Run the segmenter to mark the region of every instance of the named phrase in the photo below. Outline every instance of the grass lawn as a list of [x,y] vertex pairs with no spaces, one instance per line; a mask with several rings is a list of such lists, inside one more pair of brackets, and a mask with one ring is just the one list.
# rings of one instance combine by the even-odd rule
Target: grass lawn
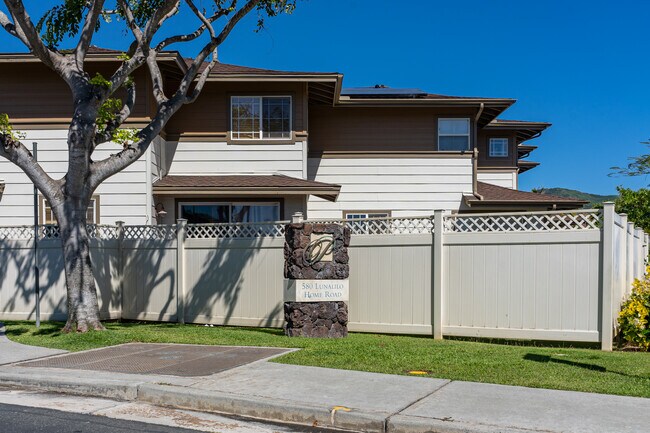
[[44,323],[38,331],[31,322],[5,322],[10,340],[25,344],[77,351],[131,342],[286,347],[304,349],[274,360],[281,363],[395,374],[406,374],[412,370],[422,370],[430,373],[423,377],[431,377],[511,385],[636,396],[650,398],[650,353],[617,352],[609,353],[593,349],[526,345],[522,343],[509,345],[480,342],[452,340],[435,341],[428,337],[416,337],[352,333],[347,339],[333,340],[298,339],[285,337],[281,330],[271,329],[220,327],[212,328],[196,325],[107,322],[107,332],[90,332],[86,334],[60,334],[63,323]]

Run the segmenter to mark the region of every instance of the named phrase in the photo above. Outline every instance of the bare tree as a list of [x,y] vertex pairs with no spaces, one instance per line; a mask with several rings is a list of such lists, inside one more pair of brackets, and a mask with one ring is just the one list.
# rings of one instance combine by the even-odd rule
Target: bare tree
[[[8,34],[22,42],[32,53],[66,82],[72,93],[73,113],[68,132],[68,167],[66,175],[60,179],[54,179],[40,166],[22,143],[20,134],[13,131],[7,115],[0,115],[0,155],[20,167],[33,182],[50,204],[60,228],[67,288],[67,304],[68,318],[64,331],[102,330],[90,256],[86,214],[93,193],[104,180],[123,170],[142,156],[170,119],[182,106],[196,101],[217,61],[216,51],[239,22],[252,11],[258,11],[258,25],[262,25],[263,17],[293,12],[296,0],[202,0],[201,4],[210,4],[206,9],[193,0],[61,0],[61,4],[53,7],[35,24],[21,0],[4,0],[7,13],[0,11],[0,24]],[[119,23],[128,27],[130,47],[119,59],[120,65],[110,77],[91,76],[85,70],[85,61],[94,36],[101,26],[114,25]],[[158,55],[171,46],[195,41],[201,46],[176,88],[166,89],[157,61]],[[156,107],[155,114],[144,128],[137,130],[123,128],[133,109],[136,99],[136,86],[131,77],[134,71],[145,66],[149,70]],[[194,23],[189,32],[163,38],[155,38],[172,17],[186,10]],[[98,145],[107,142],[115,142],[124,146],[120,151],[103,160],[93,161],[93,152]],[[58,45],[68,38],[74,39],[77,45],[71,50],[59,50]],[[124,101],[113,96],[121,89],[125,89],[127,96]]]

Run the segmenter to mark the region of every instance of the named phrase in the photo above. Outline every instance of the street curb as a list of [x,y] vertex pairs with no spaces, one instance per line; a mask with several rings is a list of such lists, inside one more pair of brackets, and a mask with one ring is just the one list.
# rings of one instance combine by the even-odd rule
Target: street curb
[[[404,415],[396,415],[387,420],[386,431],[390,433],[533,433],[540,430],[521,429],[468,423],[450,419],[446,420]],[[549,431],[544,430],[545,433]]]
[[77,377],[78,378],[65,378],[42,374],[40,373],[27,375],[23,373],[2,372],[0,375],[0,385],[8,385],[40,389],[57,392],[86,396],[105,397],[110,399],[131,401],[136,400],[138,393],[138,388],[139,384],[126,381],[115,381],[99,383],[95,380]]
[[69,378],[40,373],[0,372],[0,384],[83,396],[101,397],[124,401],[139,401],[166,407],[219,413],[265,420],[269,421],[318,427],[384,433],[387,419],[391,413],[361,411],[351,408],[336,408],[325,407],[306,404],[298,404],[294,401],[271,399],[255,396],[245,396],[215,391],[210,391],[179,386],[132,382],[121,380],[99,382],[95,379],[85,378]]
[[298,404],[294,401],[271,399],[255,396],[250,397],[227,393],[174,386],[151,384],[143,384],[139,387],[137,400],[161,406],[167,406],[200,411],[218,412],[222,413],[267,420],[320,427],[357,430],[367,432],[384,432],[386,420],[390,414],[378,412],[365,412],[352,409],[348,412],[341,409],[333,411],[334,408],[326,408],[304,404]]

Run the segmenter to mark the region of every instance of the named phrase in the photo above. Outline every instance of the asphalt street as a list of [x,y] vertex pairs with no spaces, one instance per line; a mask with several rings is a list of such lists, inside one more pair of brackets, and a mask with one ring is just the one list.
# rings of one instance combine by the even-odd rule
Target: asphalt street
[[0,433],[129,433],[133,432],[152,433],[195,433],[199,432],[222,433],[325,433],[332,430],[298,426],[292,426],[240,418],[161,407],[140,403],[124,402],[88,397],[71,396],[53,393],[44,393],[13,388],[0,387]]
[[88,415],[38,408],[1,404],[0,409],[0,424],[3,433],[129,433],[133,432],[154,433],[196,433],[197,430],[180,429],[176,427],[170,427],[109,418],[102,416]]

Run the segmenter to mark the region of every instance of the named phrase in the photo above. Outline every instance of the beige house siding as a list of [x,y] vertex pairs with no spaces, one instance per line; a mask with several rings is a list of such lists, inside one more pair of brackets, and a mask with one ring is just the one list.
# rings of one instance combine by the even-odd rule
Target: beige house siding
[[[100,224],[112,224],[121,219],[129,224],[148,224],[147,195],[151,187],[147,183],[147,158],[143,157],[119,173],[111,177],[101,184],[95,193],[100,196]],[[33,184],[20,168],[2,158],[0,162],[0,179],[4,179],[6,186],[5,191],[0,200],[0,226],[33,224]],[[26,136],[25,143],[38,142],[38,160],[47,174],[58,180],[66,174],[68,162],[67,130],[60,129],[48,130],[24,130]],[[95,160],[103,159],[118,151],[120,147],[110,142],[99,146],[92,155]]]
[[483,182],[488,183],[499,186],[514,189],[518,189],[518,177],[517,170],[478,170],[478,180]]
[[333,203],[311,196],[308,203],[308,218],[341,218],[344,211],[356,211],[391,210],[393,216],[406,216],[431,215],[436,208],[455,211],[459,209],[463,193],[472,193],[472,159],[460,156],[453,158],[308,158],[309,179],[322,182],[338,184],[342,186],[338,201]]

